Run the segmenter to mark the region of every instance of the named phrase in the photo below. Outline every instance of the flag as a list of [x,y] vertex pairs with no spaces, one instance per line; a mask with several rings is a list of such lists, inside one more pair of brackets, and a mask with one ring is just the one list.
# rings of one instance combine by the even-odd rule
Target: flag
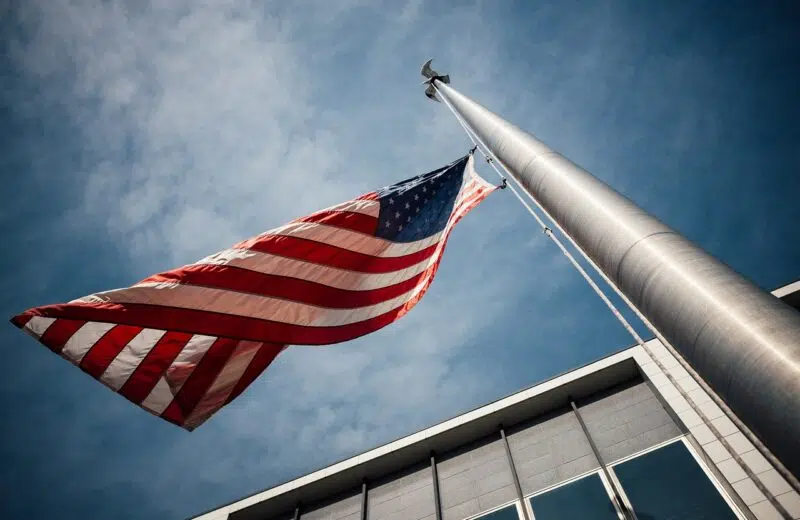
[[382,328],[403,316],[419,301],[434,279],[448,237],[457,222],[496,188],[476,175],[471,154],[446,166],[290,222],[186,266],[151,276],[132,286],[94,294],[70,302],[33,308],[11,319],[14,324],[94,378],[146,410],[188,430],[196,428],[250,385],[287,345],[326,345],[351,340]]

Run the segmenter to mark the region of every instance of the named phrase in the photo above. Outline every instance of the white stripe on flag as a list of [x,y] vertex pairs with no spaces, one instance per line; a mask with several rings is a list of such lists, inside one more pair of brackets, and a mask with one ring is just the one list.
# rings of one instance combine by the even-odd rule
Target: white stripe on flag
[[478,174],[474,168],[474,157],[470,157],[466,169],[466,173],[465,177],[469,177],[470,180],[476,182],[480,187],[492,190],[496,188],[495,186],[484,179]]
[[165,330],[149,329],[143,329],[125,346],[107,368],[100,378],[105,383],[115,390],[119,391],[136,369],[145,357],[166,332]]
[[[305,222],[293,222],[263,233],[257,238],[261,240],[271,235],[278,236],[292,236],[306,239],[346,249],[371,256],[386,257],[401,257],[420,251],[438,242],[442,235],[443,231],[421,240],[412,242],[395,242],[371,235],[324,224]],[[471,170],[472,174],[466,176],[455,201],[454,207],[467,196],[468,192],[473,192],[489,185]]]
[[159,415],[164,412],[173,399],[172,389],[164,378],[160,378],[150,393],[141,404],[141,406],[155,414]]
[[[339,326],[364,321],[395,309],[414,297],[420,291],[420,285],[396,297],[376,304],[350,309],[333,309],[277,298],[233,291],[225,289],[212,288],[169,282],[152,282],[98,294],[95,301],[136,304],[151,304],[243,316],[302,326],[315,327]],[[449,233],[453,226],[456,218],[469,210],[469,204],[466,200],[451,217],[443,233]],[[444,242],[440,242],[434,254],[426,260],[427,267],[434,265],[443,250]],[[481,196],[480,190],[474,190],[469,193],[471,200]]]
[[41,337],[56,319],[54,318],[37,316],[33,316],[27,323],[24,328],[25,332],[37,339],[40,339]]
[[[170,368],[181,367],[182,371],[180,383],[170,385],[167,378],[162,377],[142,403],[143,407],[158,415],[164,412],[183,385],[189,378],[205,353],[217,339],[216,337],[196,334],[192,336],[173,362]],[[166,376],[169,377],[169,368]]]
[[[385,273],[366,273],[341,269],[291,258],[245,249],[227,249],[198,261],[195,265],[228,265],[261,273],[289,277],[314,282],[341,289],[360,291],[372,290],[390,286],[404,281],[423,272],[429,265],[428,259],[403,269]],[[458,197],[456,206],[465,199],[480,191],[479,183],[473,181],[466,183]]]
[[176,394],[191,375],[198,364],[207,351],[218,338],[218,337],[194,334],[176,357],[171,366],[171,368],[183,367],[184,369],[181,374],[181,380],[179,384],[172,383],[173,389]]
[[233,353],[203,397],[186,421],[187,426],[194,427],[195,423],[203,420],[212,412],[222,406],[242,376],[261,346],[262,342],[240,341]]
[[362,200],[358,199],[345,202],[325,209],[316,213],[321,213],[331,211],[346,211],[364,214],[369,216],[378,217],[380,210],[380,203],[376,200]]
[[417,252],[437,242],[441,234],[439,233],[418,241],[403,243],[396,242],[363,233],[328,225],[308,222],[293,222],[266,232],[260,235],[257,240],[263,240],[272,236],[288,236],[310,240],[345,249],[362,254],[378,257],[399,257]]
[[113,323],[95,322],[86,322],[66,342],[61,352],[62,356],[70,360],[75,364],[79,364],[88,351],[93,347],[95,343],[99,340],[111,329],[117,325]]
[[289,277],[321,284],[340,289],[359,291],[373,290],[393,285],[409,279],[423,271],[427,266],[427,259],[407,268],[385,273],[366,273],[336,268],[281,256],[244,249],[229,249],[197,262],[200,265],[223,265],[235,267],[266,274]]

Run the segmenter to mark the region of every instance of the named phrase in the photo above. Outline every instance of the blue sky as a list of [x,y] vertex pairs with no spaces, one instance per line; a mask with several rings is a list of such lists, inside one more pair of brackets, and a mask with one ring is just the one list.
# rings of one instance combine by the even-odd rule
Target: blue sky
[[[430,56],[457,88],[536,135],[768,290],[799,278],[800,105],[799,14],[793,2],[543,2],[323,1],[251,1],[93,2],[79,0],[14,2],[1,0],[0,165],[0,228],[6,246],[0,259],[0,307],[7,318],[27,308],[130,284],[150,274],[187,263],[290,219],[450,162],[468,150],[468,142],[447,109],[423,97],[418,70]],[[5,362],[0,367],[0,452],[1,518],[182,518],[204,511],[427,426],[624,347],[633,342],[508,193],[499,191],[468,216],[455,231],[433,288],[413,312],[396,324],[356,341],[327,348],[289,348],[244,395],[191,434],[153,417],[109,391],[8,324],[0,329]],[[478,171],[495,180],[484,163]]]

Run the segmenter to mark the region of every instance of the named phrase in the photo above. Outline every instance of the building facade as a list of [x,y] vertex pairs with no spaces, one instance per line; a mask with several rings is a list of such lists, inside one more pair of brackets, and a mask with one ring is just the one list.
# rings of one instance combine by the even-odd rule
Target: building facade
[[[642,347],[637,345],[437,425],[297,479],[196,517],[205,520],[423,520],[676,519],[800,519],[800,496],[791,475],[782,474],[743,433],[735,416],[724,410],[724,404],[655,338]],[[800,281],[772,292],[800,309]]]

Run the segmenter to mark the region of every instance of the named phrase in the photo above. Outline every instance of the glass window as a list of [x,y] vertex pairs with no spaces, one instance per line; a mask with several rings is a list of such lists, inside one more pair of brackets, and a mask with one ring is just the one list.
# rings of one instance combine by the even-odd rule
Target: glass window
[[507,507],[487,514],[479,517],[475,520],[519,520],[519,518],[516,507],[512,505]]
[[682,442],[675,442],[663,447],[617,465],[613,468],[639,519],[644,520],[666,520],[679,519],[683,520],[728,519],[733,520],[737,518],[716,488]]
[[616,511],[598,474],[591,475],[531,498],[530,501],[536,520],[562,519],[567,520],[619,520]]

